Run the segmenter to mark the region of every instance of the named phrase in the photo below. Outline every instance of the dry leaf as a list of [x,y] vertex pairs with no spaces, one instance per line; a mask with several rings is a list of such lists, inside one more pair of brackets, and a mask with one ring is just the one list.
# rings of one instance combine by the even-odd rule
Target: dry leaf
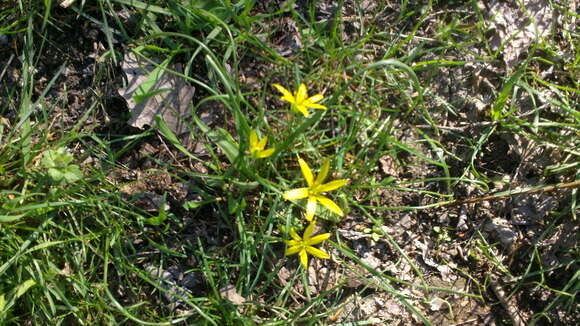
[[180,279],[183,279],[183,272],[177,272],[174,268],[174,272],[151,265],[145,265],[145,270],[151,279],[167,291],[163,293],[163,297],[168,301],[171,311],[180,305],[185,305],[183,298],[186,298],[191,295],[191,291],[183,286],[183,284],[179,284]]
[[515,196],[511,213],[512,223],[516,225],[530,225],[542,222],[543,218],[547,216],[549,212],[557,208],[558,204],[556,199],[544,193],[536,193],[534,194],[527,194]]
[[511,252],[514,248],[515,243],[518,239],[518,235],[511,224],[507,220],[500,218],[493,218],[492,220],[487,222],[484,226],[484,230],[490,233],[495,238],[500,241],[503,247]]
[[64,0],[60,2],[60,6],[63,8],[67,8],[75,2],[77,0]]
[[493,1],[486,15],[490,17],[491,29],[496,32],[491,39],[490,44],[495,51],[503,45],[503,58],[508,69],[511,69],[517,65],[518,57],[527,50],[533,41],[546,35],[550,30],[553,19],[553,12],[548,1],[542,0],[523,0],[523,7],[518,7],[518,2]]
[[379,159],[382,171],[387,175],[394,176],[398,176],[399,172],[398,174],[397,166],[395,162],[392,157],[388,155],[385,155]]
[[[142,129],[146,125],[153,126],[155,114],[161,115],[168,127],[178,136],[188,131],[187,122],[191,115],[189,107],[194,94],[194,88],[190,86],[180,77],[168,72],[156,70],[153,65],[131,52],[126,54],[122,63],[122,68],[127,78],[127,86],[118,90],[120,95],[127,101],[131,117],[128,122],[131,126]],[[168,69],[181,72],[181,67],[177,65],[169,65]],[[152,79],[152,73],[160,72],[157,80]],[[155,82],[149,87],[143,83],[151,81]],[[139,98],[143,93],[152,95],[148,97]]]
[[221,296],[236,305],[243,304],[246,300],[246,299],[237,293],[235,286],[228,284],[220,289],[219,291]]

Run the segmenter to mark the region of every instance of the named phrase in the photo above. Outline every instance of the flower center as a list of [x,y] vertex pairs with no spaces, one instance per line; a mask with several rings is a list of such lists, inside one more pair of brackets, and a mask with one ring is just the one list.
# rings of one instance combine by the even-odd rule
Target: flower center
[[314,184],[309,190],[309,194],[316,195],[320,193],[319,189],[318,191],[320,185],[316,184]]

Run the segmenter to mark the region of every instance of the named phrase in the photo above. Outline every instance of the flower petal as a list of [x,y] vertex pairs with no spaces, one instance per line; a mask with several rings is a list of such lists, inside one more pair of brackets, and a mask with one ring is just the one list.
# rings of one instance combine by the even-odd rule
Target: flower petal
[[289,200],[294,200],[301,199],[305,198],[309,196],[309,189],[307,188],[295,188],[297,189],[293,189],[286,191],[283,195],[284,199]]
[[307,246],[306,249],[306,251],[317,258],[326,259],[330,258],[330,255],[324,251],[311,246]]
[[324,97],[321,93],[317,94],[307,99],[307,101],[311,103],[315,103],[318,102],[324,98]]
[[256,150],[255,149],[256,145],[258,142],[258,136],[255,130],[251,130],[249,135],[249,139],[250,151]]
[[322,185],[318,186],[316,190],[319,192],[326,192],[338,189],[338,188],[342,187],[348,183],[348,179],[337,179]]
[[258,158],[266,158],[270,156],[275,152],[275,148],[269,148],[271,149],[264,150],[259,152],[257,155]]
[[300,241],[297,241],[293,239],[291,240],[284,240],[286,243],[288,247],[292,247],[300,244],[298,243],[301,243],[301,239]]
[[[319,173],[314,183],[316,184],[314,185],[321,185],[327,177],[330,167],[330,162],[327,158],[323,164]],[[317,189],[318,191],[318,186]]]
[[312,233],[313,233],[315,225],[316,224],[315,221],[311,221],[305,230],[303,235],[302,240],[303,242],[307,243],[311,237]]
[[301,83],[295,97],[296,97],[296,101],[297,103],[301,103],[305,101],[308,97],[306,85],[303,83]]
[[306,106],[302,104],[298,105],[294,105],[294,107],[295,109],[306,117],[308,117],[310,113],[309,112]]
[[302,250],[302,246],[296,245],[297,246],[288,247],[285,252],[285,256],[287,256],[295,254],[301,251]]
[[308,268],[308,257],[306,251],[307,250],[303,250],[299,252],[300,261],[303,267],[306,269]]
[[[290,230],[290,234],[293,240],[299,243],[302,242],[302,238],[296,233],[294,228],[292,227]],[[289,241],[291,241],[290,239]]]
[[308,165],[303,159],[299,158],[298,157],[298,161],[303,175],[309,187],[310,187],[313,185],[314,179],[312,172]]
[[310,238],[307,244],[308,245],[315,245],[320,243],[328,239],[331,235],[331,233],[323,233],[325,234],[320,234]]
[[318,104],[313,103],[309,103],[305,102],[303,105],[309,108],[323,109],[326,110],[327,108],[326,106]]
[[341,208],[334,202],[330,199],[326,197],[322,196],[317,196],[317,199],[321,204],[334,213],[341,216],[345,216]]
[[267,136],[263,138],[258,141],[256,146],[261,152],[264,149],[267,143],[268,138]]
[[313,218],[315,214],[317,206],[316,199],[316,198],[312,196],[310,197],[309,198],[307,204],[306,215],[306,219],[310,222]]
[[282,99],[288,101],[288,99],[292,99],[292,100],[288,102],[294,103],[294,97],[290,91],[289,91],[281,85],[274,83],[276,84],[272,84],[279,92],[283,94]]

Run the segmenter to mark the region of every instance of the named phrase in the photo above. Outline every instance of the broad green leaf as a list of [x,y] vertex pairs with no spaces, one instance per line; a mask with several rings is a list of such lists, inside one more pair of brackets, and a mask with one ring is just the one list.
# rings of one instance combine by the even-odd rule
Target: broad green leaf
[[194,120],[197,125],[207,137],[221,149],[224,153],[229,161],[233,164],[237,158],[239,154],[239,150],[238,145],[230,134],[226,130],[222,129],[212,130],[200,119],[196,116],[194,116]]
[[0,223],[8,223],[16,221],[25,216],[27,214],[20,214],[18,215],[0,215]]
[[16,288],[15,297],[15,298],[19,298],[20,297],[29,290],[32,286],[36,285],[36,283],[34,280],[30,279],[21,284]]

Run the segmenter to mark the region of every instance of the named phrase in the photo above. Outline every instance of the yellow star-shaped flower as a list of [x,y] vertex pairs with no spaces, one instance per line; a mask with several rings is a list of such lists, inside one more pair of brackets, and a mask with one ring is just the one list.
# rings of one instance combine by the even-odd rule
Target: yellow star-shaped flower
[[286,200],[294,200],[308,198],[306,213],[306,219],[310,221],[314,217],[318,202],[331,211],[336,214],[343,216],[344,214],[341,208],[334,202],[321,194],[323,193],[337,189],[345,185],[349,181],[346,179],[339,179],[323,184],[323,183],[327,176],[330,168],[330,162],[326,159],[316,179],[306,162],[302,158],[297,158],[303,175],[307,183],[308,187],[294,189],[286,191],[283,195]]
[[296,254],[298,253],[301,264],[306,270],[308,266],[308,254],[309,254],[322,259],[326,259],[330,258],[329,254],[322,250],[312,246],[327,240],[331,234],[327,233],[322,234],[312,237],[315,225],[315,221],[312,221],[305,230],[302,239],[295,231],[292,227],[290,231],[291,240],[286,240],[288,247],[285,253],[286,256]]
[[249,137],[249,149],[250,155],[254,158],[266,158],[270,156],[275,152],[275,148],[264,149],[267,143],[268,137],[259,138],[255,130],[251,130]]
[[291,92],[282,86],[278,84],[272,84],[279,92],[283,94],[281,100],[289,102],[291,104],[292,108],[301,113],[306,117],[308,117],[310,113],[309,114],[308,108],[323,109],[327,109],[324,105],[316,104],[324,98],[322,94],[317,94],[311,97],[308,96],[306,85],[302,83],[297,91]]

